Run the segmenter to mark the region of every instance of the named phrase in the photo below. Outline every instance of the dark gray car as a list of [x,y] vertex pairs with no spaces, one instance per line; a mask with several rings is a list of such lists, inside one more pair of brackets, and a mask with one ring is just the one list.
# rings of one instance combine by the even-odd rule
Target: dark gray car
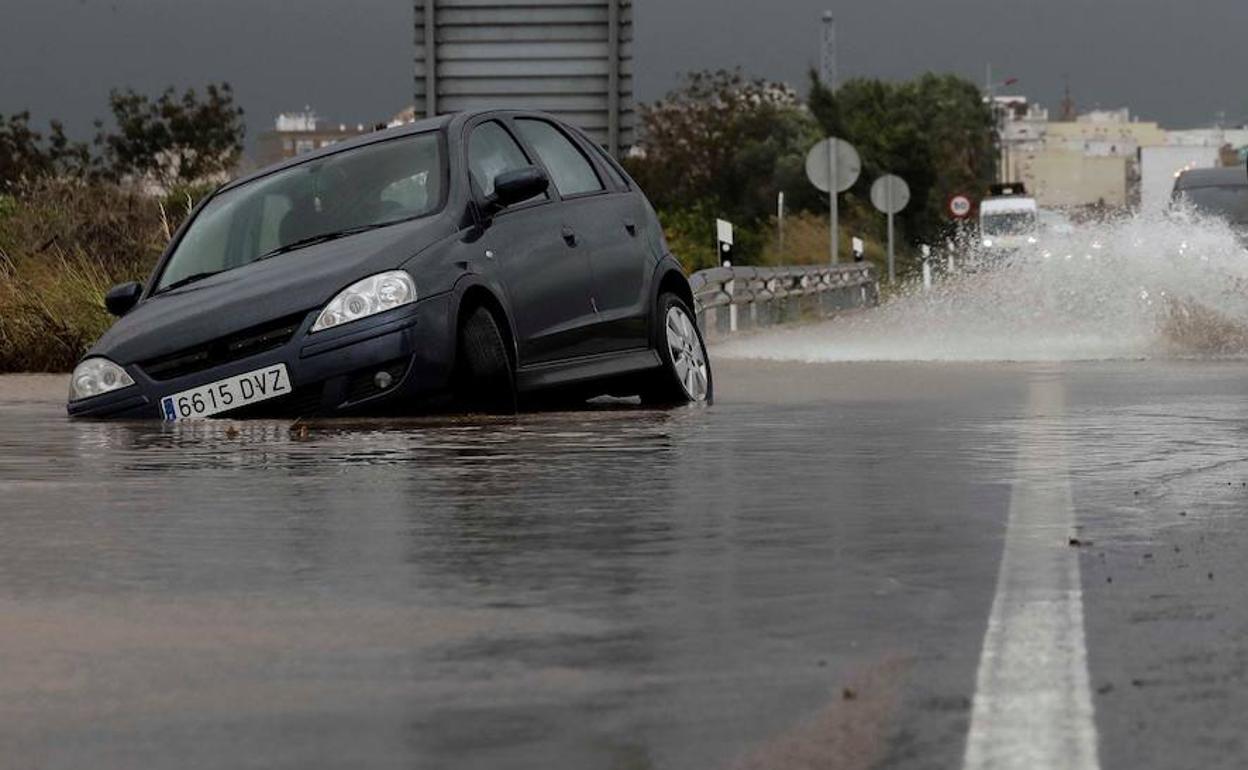
[[413,410],[449,397],[468,409],[511,412],[522,394],[559,390],[580,396],[640,394],[649,403],[710,401],[713,381],[686,277],[667,247],[653,209],[636,185],[612,158],[576,130],[538,112],[489,111],[434,118],[320,150],[227,184],[200,205],[175,236],[146,286],[128,283],[109,292],[106,305],[120,318],[86,355],[71,377],[70,415],[186,419],[223,413],[300,415]]
[[1199,214],[1215,217],[1224,220],[1235,230],[1241,241],[1248,241],[1248,173],[1243,166],[1222,168],[1194,169],[1183,171],[1176,179],[1172,194],[1172,204],[1188,206]]

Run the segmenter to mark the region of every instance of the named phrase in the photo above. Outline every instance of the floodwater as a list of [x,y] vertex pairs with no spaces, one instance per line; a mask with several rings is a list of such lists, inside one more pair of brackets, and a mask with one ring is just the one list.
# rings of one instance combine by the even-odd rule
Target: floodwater
[[[1131,360],[1149,358],[1248,356],[1248,254],[1230,228],[1219,221],[1162,217],[1132,218],[1078,228],[1068,234],[1040,234],[1038,244],[989,269],[974,269],[975,255],[955,255],[956,275],[927,292],[914,283],[890,292],[891,298],[875,311],[842,319],[835,324],[747,337],[725,344],[719,356],[777,360],[824,361],[1050,361]],[[936,269],[943,270],[945,263],[941,256]]]
[[[881,309],[808,327],[744,335],[715,349],[717,404],[655,412],[622,403],[499,419],[471,417],[397,421],[94,423],[65,420],[62,377],[0,378],[0,766],[52,768],[540,768],[671,769],[957,767],[988,751],[1056,751],[1050,766],[1067,766],[1064,746],[1105,767],[1235,767],[1248,752],[1248,608],[1246,430],[1244,257],[1227,232],[1128,221],[1069,239],[1012,265],[947,281],[935,292],[902,291]],[[1037,594],[1062,601],[1062,628],[1012,629],[1019,598]],[[1022,649],[1036,652],[1021,666],[996,665]],[[993,673],[999,670],[1033,677],[1026,688]],[[1008,724],[1008,713],[1029,715],[1026,730]]]
[[[67,422],[58,403],[15,400],[0,406],[0,492],[5,500],[0,558],[0,742],[9,756],[39,767],[729,767],[745,761],[815,716],[833,722],[838,732],[817,738],[867,762],[879,756],[900,697],[897,679],[909,641],[885,618],[848,620],[886,598],[922,624],[939,620],[931,605],[948,601],[946,589],[922,589],[942,569],[966,572],[955,551],[925,564],[909,564],[903,552],[930,549],[934,525],[908,526],[930,500],[883,494],[901,474],[946,486],[952,509],[993,491],[982,484],[938,480],[966,475],[961,452],[912,469],[897,438],[880,441],[878,425],[912,421],[920,437],[936,427],[921,409],[864,404],[852,421],[833,410],[811,413],[809,392],[791,391],[762,405],[729,381],[718,406],[654,412],[631,407],[489,419],[309,424],[306,434],[283,423],[217,421],[176,425]],[[859,703],[876,713],[862,728],[838,712],[842,687],[878,681]]]
[[[717,372],[720,400],[712,407],[651,411],[625,405],[497,419],[308,423],[210,421],[178,425],[69,422],[62,417],[61,378],[0,382],[0,764],[16,768],[259,767],[585,768],[950,767],[960,762],[976,693],[976,671],[994,593],[1029,390],[1039,381],[1065,387],[1077,533],[1098,544],[1083,557],[1092,683],[1111,692],[1095,698],[1107,766],[1165,767],[1193,730],[1215,738],[1202,766],[1214,766],[1244,735],[1242,601],[1243,492],[1242,426],[1247,419],[1240,364],[1173,362],[1068,365],[788,364],[723,360]],[[1162,624],[1160,642],[1140,643]]]

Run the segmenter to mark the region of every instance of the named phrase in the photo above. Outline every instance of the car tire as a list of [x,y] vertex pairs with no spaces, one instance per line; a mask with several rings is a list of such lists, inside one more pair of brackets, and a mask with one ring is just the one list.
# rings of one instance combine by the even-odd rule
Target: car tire
[[458,337],[458,359],[455,391],[458,403],[468,411],[492,414],[515,414],[517,405],[514,373],[504,340],[493,314],[485,307],[478,307],[469,312],[461,324]]
[[672,293],[663,293],[658,298],[655,309],[656,349],[662,361],[662,367],[651,374],[641,394],[643,403],[651,405],[676,405],[690,403],[709,403],[713,401],[713,378],[709,358],[703,338],[693,313],[680,297]]

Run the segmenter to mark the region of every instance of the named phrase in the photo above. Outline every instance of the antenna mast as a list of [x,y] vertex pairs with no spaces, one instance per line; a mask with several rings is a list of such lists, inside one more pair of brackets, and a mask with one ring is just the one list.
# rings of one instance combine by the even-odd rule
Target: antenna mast
[[821,79],[825,87],[834,92],[837,88],[837,69],[835,43],[835,23],[831,10],[825,10],[822,16],[822,25],[820,71]]

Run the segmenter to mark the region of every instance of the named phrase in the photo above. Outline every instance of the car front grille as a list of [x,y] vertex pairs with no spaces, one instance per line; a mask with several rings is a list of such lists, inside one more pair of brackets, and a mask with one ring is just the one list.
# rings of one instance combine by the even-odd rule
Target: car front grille
[[288,342],[298,330],[306,317],[306,312],[262,324],[204,344],[138,363],[139,367],[153,380],[163,381],[194,373],[280,347]]

